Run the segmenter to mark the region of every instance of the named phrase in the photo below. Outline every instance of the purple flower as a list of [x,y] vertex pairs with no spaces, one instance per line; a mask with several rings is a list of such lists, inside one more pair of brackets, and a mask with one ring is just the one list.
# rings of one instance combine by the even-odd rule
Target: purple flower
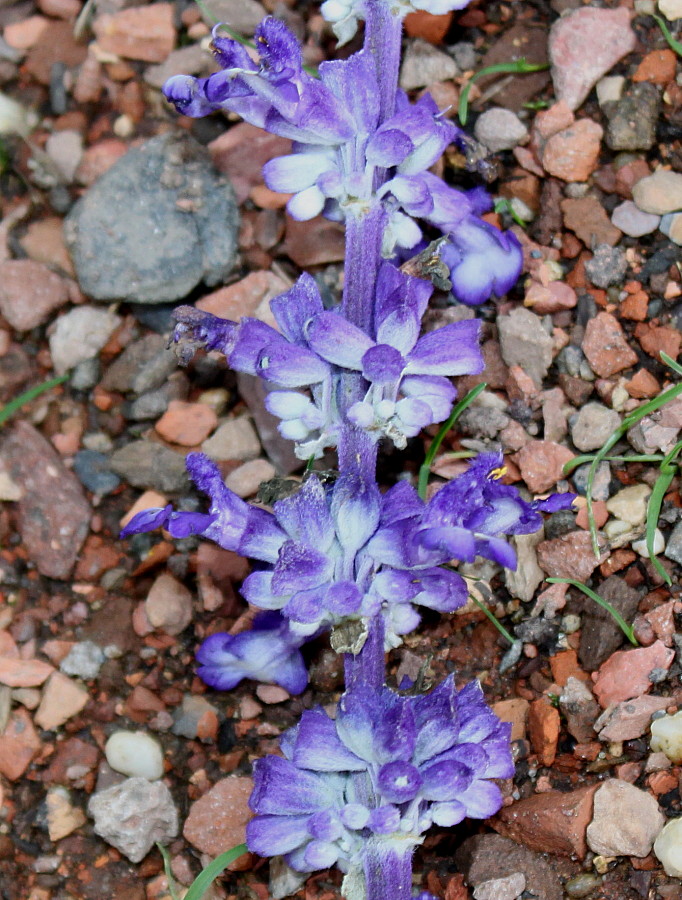
[[575,498],[571,493],[555,494],[544,500],[524,501],[515,487],[502,484],[499,479],[504,472],[502,453],[482,453],[472,461],[469,470],[446,484],[429,502],[423,517],[421,527],[414,535],[414,542],[423,549],[468,562],[480,555],[511,569],[516,568],[516,556],[514,550],[504,539],[504,535],[523,534],[537,531],[542,523],[541,512],[551,512],[570,508]]
[[197,673],[207,685],[219,690],[231,690],[244,678],[280,685],[292,694],[302,693],[308,682],[307,670],[299,648],[308,639],[292,633],[286,620],[277,613],[268,612],[261,614],[254,619],[251,630],[232,635],[225,633],[216,633],[205,639],[197,653],[197,659],[200,664]]
[[448,235],[449,240],[440,247],[439,256],[448,267],[452,284],[452,292],[456,299],[469,306],[481,304],[494,295],[499,297],[507,293],[517,282],[522,270],[523,258],[521,244],[512,232],[502,232],[480,219],[469,217]]
[[[177,313],[176,339],[183,347],[201,344],[224,353],[231,368],[263,378],[282,390],[269,392],[266,404],[269,411],[281,419],[280,434],[297,442],[297,454],[302,458],[322,455],[324,448],[336,445],[341,427],[339,392],[344,371],[361,373],[366,383],[366,395],[348,410],[348,419],[377,440],[385,435],[400,447],[427,426],[447,419],[456,394],[448,376],[479,373],[484,365],[478,342],[480,323],[473,319],[449,325],[420,337],[421,323],[432,289],[431,283],[407,275],[388,262],[381,265],[376,287],[374,339],[346,320],[339,311],[325,311],[315,281],[304,273],[290,290],[270,302],[280,332],[258,320],[246,318],[236,324],[183,306]],[[309,387],[310,397],[290,389]]]
[[511,726],[501,722],[486,705],[479,683],[474,682],[457,692],[452,676],[429,694],[404,697],[385,688],[378,692],[360,689],[342,695],[335,720],[320,708],[304,712],[298,725],[282,737],[282,749],[286,758],[268,757],[254,764],[254,790],[249,804],[257,816],[246,826],[249,849],[266,856],[284,853],[291,867],[309,872],[337,863],[344,872],[361,871],[369,837],[393,847],[398,839],[404,852],[411,853],[431,824],[453,825],[466,817],[485,818],[498,811],[503,797],[491,779],[512,777],[513,769],[509,744]]

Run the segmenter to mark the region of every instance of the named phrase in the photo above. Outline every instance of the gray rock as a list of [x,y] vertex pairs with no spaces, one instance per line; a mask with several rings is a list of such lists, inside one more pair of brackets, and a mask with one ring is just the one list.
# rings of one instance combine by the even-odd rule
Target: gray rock
[[[593,481],[592,490],[592,496],[594,500],[600,500],[604,501],[608,499],[610,495],[610,487],[611,475],[610,466],[607,461],[602,461],[597,467]],[[587,491],[587,483],[590,467],[590,463],[579,467],[572,472],[571,477],[575,490],[580,494],[585,496]]]
[[660,224],[660,231],[664,234],[677,245],[682,245],[682,213],[670,213],[662,217]]
[[559,371],[576,378],[580,376],[581,365],[587,360],[581,348],[572,344],[568,344],[560,353],[557,358],[557,366]]
[[233,191],[228,181],[213,170],[207,151],[188,135],[173,132],[156,137],[131,150],[108,170],[74,206],[65,221],[65,238],[73,258],[80,286],[88,296],[100,301],[125,300],[140,303],[162,303],[183,298],[203,280],[209,286],[221,283],[230,272],[235,258],[238,217]]
[[615,208],[611,216],[611,223],[628,236],[637,237],[656,231],[661,220],[660,216],[641,211],[632,200],[626,200]]
[[92,641],[86,640],[75,644],[60,664],[60,670],[66,674],[79,677],[86,681],[96,678],[105,659],[105,655],[102,649]]
[[609,857],[622,856],[646,857],[650,852],[654,842],[666,821],[657,802],[652,795],[622,780],[613,778],[601,785],[595,793],[593,818],[587,829],[586,836],[588,845],[593,852]]
[[535,314],[523,308],[517,308],[512,311],[510,315],[498,317],[501,353],[505,363],[509,366],[518,365],[532,378],[537,387],[541,386],[552,362],[553,341],[542,325],[540,318]]
[[102,387],[108,390],[123,393],[133,392],[138,395],[155,389],[163,385],[171,374],[177,369],[177,360],[172,350],[168,348],[168,336],[157,334],[149,334],[128,345],[106,371],[102,380]]
[[131,402],[124,405],[122,412],[126,419],[133,421],[142,421],[150,419],[157,419],[165,413],[172,400],[185,400],[189,392],[189,381],[184,372],[179,371],[173,373],[162,386],[144,393]]
[[109,457],[105,454],[94,450],[85,449],[77,452],[73,462],[73,470],[83,486],[93,493],[103,497],[115,490],[120,485],[120,479],[111,469]]
[[585,264],[585,270],[591,282],[596,286],[604,289],[623,280],[627,271],[628,264],[623,250],[606,244],[600,244],[596,248],[592,259]]
[[477,54],[474,44],[469,42],[458,42],[448,47],[448,51],[455,61],[460,71],[464,72],[468,70],[473,69],[477,66]]
[[[621,646],[625,638],[623,633],[609,612],[587,598],[584,603],[585,611],[583,618],[579,649],[579,659],[584,669],[589,672],[595,670]],[[599,586],[597,591],[601,597],[609,602],[619,612],[626,622],[631,623],[637,611],[640,597],[639,592],[629,586],[625,580],[617,575],[612,575]]]
[[228,22],[231,28],[243,35],[252,36],[260,22],[266,17],[267,13],[263,6],[256,0],[203,0],[201,11],[207,24],[211,27],[217,22]]
[[682,520],[677,523],[670,536],[665,551],[665,556],[681,565],[682,565]]
[[143,439],[128,444],[115,451],[110,458],[111,469],[132,486],[172,493],[179,493],[189,488],[189,480],[186,472],[184,456],[169,449],[162,445]]
[[595,736],[594,724],[600,712],[599,706],[590,690],[584,682],[572,676],[567,679],[559,699],[560,708],[566,719],[566,727],[570,734],[580,743],[586,743],[594,740]]
[[497,107],[487,110],[477,119],[474,130],[476,138],[494,153],[514,148],[528,137],[528,130],[515,113],[507,109]]
[[605,140],[608,147],[615,151],[649,150],[656,142],[656,124],[658,120],[660,107],[660,94],[658,88],[649,82],[641,82],[631,86],[615,104],[604,104],[604,111],[609,119]]
[[71,386],[76,390],[84,391],[92,389],[100,380],[101,368],[99,357],[92,357],[91,359],[85,360],[74,367],[71,374],[70,379]]
[[162,781],[149,782],[145,778],[135,777],[92,795],[87,810],[94,819],[95,832],[134,863],[140,862],[156,842],[166,844],[178,834],[178,813],[169,790]]
[[107,342],[109,338],[121,322],[121,318],[109,310],[99,309],[92,306],[78,306],[59,318],[49,339],[50,351],[56,374],[62,374],[81,363],[97,355]]
[[582,451],[587,451],[601,448],[606,441],[620,424],[620,416],[616,411],[596,402],[586,403],[580,410],[571,426],[571,436],[576,448]]
[[490,406],[475,405],[466,410],[460,420],[460,428],[465,434],[493,440],[497,435],[510,421],[509,416],[501,410]]
[[261,452],[260,440],[252,423],[248,416],[240,416],[236,418],[228,419],[221,424],[212,436],[203,442],[201,450],[214,460],[219,461],[237,460],[244,461],[257,458]]
[[436,48],[431,44],[419,38],[409,43],[403,59],[400,74],[400,86],[405,90],[411,90],[437,82],[444,81],[454,78],[458,73],[458,68],[454,59]]

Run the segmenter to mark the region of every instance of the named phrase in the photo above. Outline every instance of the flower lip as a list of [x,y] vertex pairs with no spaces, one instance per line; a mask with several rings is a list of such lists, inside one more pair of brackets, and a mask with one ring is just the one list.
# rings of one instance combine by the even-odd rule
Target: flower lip
[[421,775],[415,766],[405,761],[398,760],[385,764],[379,771],[377,780],[380,791],[385,799],[394,803],[402,803],[410,801],[417,795],[422,783]]

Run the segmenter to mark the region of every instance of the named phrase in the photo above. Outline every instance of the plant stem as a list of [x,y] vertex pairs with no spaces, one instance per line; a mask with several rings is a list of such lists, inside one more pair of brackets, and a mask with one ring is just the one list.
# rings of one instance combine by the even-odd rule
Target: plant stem
[[400,64],[402,29],[402,17],[392,13],[388,3],[378,0],[370,0],[366,4],[365,36],[364,47],[372,52],[376,61],[379,84],[380,108],[380,119],[382,123],[394,114]]
[[384,627],[383,616],[379,614],[368,620],[368,633],[366,641],[359,653],[355,654],[348,653],[344,654],[345,684],[346,691],[350,691],[355,687],[360,686],[378,690],[383,686],[385,678],[384,649]]
[[366,900],[410,900],[412,893],[412,856],[413,844],[406,839],[405,848],[395,849],[395,839],[391,847],[386,839],[371,837],[367,840],[365,855],[365,864]]

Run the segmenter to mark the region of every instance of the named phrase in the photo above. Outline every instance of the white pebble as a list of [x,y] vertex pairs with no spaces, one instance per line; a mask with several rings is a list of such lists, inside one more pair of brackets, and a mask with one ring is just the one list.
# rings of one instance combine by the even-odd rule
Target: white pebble
[[159,779],[163,774],[163,752],[161,747],[155,739],[142,732],[118,731],[111,735],[105,746],[105,753],[108,764],[116,771],[131,777],[141,777],[151,781]]
[[[653,544],[654,556],[662,553],[665,548],[665,541],[661,532],[658,528],[655,531]],[[647,543],[645,538],[632,543],[632,549],[642,557],[645,558],[649,558],[649,553],[647,547]]]
[[675,764],[682,763],[682,711],[672,715],[666,715],[656,719],[651,724],[651,738],[650,745],[653,752],[661,751]]
[[668,822],[659,834],[654,843],[654,852],[662,864],[667,875],[678,878],[682,877],[682,819],[677,818]]

